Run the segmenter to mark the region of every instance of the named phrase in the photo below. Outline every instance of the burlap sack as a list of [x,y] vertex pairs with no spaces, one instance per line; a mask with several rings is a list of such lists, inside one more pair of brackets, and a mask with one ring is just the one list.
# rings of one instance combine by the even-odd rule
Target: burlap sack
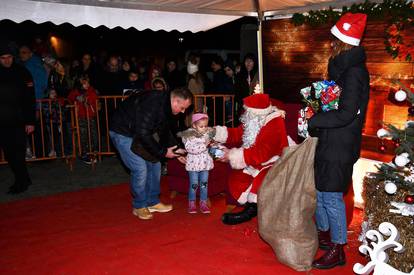
[[279,261],[299,271],[303,271],[311,269],[311,265],[318,247],[318,243],[316,227],[313,220],[313,216],[316,208],[316,191],[314,181],[314,155],[317,142],[317,138],[308,138],[301,144],[285,148],[281,157],[270,169],[262,184],[258,194],[258,215],[259,233],[264,240],[271,245]]

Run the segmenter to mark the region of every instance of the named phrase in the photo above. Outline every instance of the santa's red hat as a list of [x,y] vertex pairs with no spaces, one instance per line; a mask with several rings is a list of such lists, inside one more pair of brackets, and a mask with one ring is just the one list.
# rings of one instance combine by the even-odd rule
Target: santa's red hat
[[257,93],[244,98],[244,100],[243,98],[244,108],[248,111],[252,112],[259,115],[262,114],[268,114],[272,109],[270,98],[268,94],[263,94]]
[[345,13],[331,29],[331,33],[340,40],[345,43],[355,46],[359,45],[365,29],[367,19],[367,15],[362,13],[354,13],[356,14],[349,13]]

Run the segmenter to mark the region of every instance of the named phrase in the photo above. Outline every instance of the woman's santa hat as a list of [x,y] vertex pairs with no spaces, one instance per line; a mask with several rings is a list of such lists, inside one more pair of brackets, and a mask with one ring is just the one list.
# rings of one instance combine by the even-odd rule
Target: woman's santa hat
[[367,15],[362,13],[354,13],[356,14],[349,13],[345,13],[331,29],[331,33],[340,40],[345,43],[355,46],[359,46],[362,37],[365,29],[367,19]]

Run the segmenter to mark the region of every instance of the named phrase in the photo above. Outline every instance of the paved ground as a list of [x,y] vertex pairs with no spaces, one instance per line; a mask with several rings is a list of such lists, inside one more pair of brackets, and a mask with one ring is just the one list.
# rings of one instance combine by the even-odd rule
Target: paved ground
[[33,183],[26,192],[16,195],[11,195],[7,194],[9,186],[12,185],[14,180],[13,175],[8,165],[0,165],[0,203],[34,197],[44,196],[57,193],[80,190],[81,189],[123,183],[129,181],[129,176],[127,172],[116,157],[105,157],[101,162],[97,163],[94,171],[91,167],[78,160],[74,164],[72,172],[69,167],[63,160],[55,160],[40,162],[32,162],[28,163],[28,169]]

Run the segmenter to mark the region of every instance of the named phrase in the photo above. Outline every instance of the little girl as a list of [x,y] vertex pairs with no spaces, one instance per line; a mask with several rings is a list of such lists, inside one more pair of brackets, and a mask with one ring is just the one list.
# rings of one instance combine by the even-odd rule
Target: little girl
[[187,153],[186,169],[189,174],[189,200],[188,213],[197,213],[196,204],[196,193],[198,186],[200,189],[200,211],[205,214],[211,212],[207,204],[208,180],[209,170],[213,169],[214,166],[212,158],[208,152],[208,146],[210,142],[209,132],[213,129],[208,126],[208,115],[203,113],[195,113],[192,117],[192,127],[183,132],[179,133],[179,135],[182,139]]

